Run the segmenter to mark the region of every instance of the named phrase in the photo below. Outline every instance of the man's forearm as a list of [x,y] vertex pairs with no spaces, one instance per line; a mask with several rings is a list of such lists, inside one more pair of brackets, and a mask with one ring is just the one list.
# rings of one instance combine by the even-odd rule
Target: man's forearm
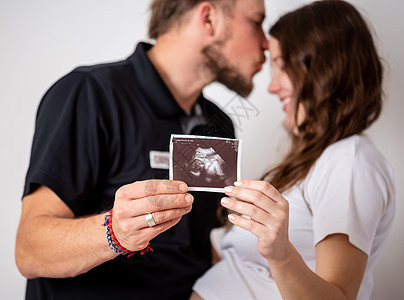
[[105,214],[82,218],[62,218],[47,216],[37,216],[23,221],[19,228],[17,236],[16,255],[17,266],[22,274],[27,278],[47,277],[56,278],[62,278],[75,276],[88,271],[98,265],[113,258],[117,255],[110,249],[106,240],[103,224]]
[[[28,278],[46,277],[61,278],[77,276],[105,262],[114,258],[118,255],[109,246],[104,225],[106,213],[80,218],[75,218],[74,213],[54,192],[45,186],[41,186],[36,190],[23,198],[22,211],[16,242],[16,259],[17,265],[22,275]],[[114,201],[114,215],[111,225],[118,243],[130,251],[139,251],[145,248],[153,238],[178,223],[183,215],[189,212],[192,208],[193,197],[187,193],[188,186],[180,181],[151,180],[137,182],[123,186],[116,193]],[[153,213],[156,224],[151,228],[144,216],[149,213]]]

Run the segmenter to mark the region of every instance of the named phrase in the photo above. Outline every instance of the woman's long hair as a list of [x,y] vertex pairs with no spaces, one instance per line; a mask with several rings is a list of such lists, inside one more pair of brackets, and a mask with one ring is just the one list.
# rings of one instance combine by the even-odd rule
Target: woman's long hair
[[[364,131],[379,117],[382,106],[382,84],[383,68],[375,47],[373,39],[367,25],[359,13],[352,5],[340,0],[327,0],[315,2],[282,16],[269,31],[270,35],[279,41],[286,71],[294,87],[295,108],[304,105],[305,119],[298,127],[298,134],[291,134],[291,147],[285,158],[276,166],[262,177],[272,183],[281,193],[298,183],[307,176],[308,172],[327,146],[339,140]],[[297,108],[294,118],[297,124]]]

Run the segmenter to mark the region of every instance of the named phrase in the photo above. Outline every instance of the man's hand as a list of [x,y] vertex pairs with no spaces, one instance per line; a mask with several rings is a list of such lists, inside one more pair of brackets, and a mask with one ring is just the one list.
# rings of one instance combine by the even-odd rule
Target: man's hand
[[[106,213],[77,218],[72,211],[51,189],[41,185],[37,190],[24,197],[22,204],[22,212],[16,240],[16,262],[21,274],[27,278],[49,277],[54,278],[63,278],[76,276],[118,256],[109,248],[103,225]],[[182,216],[191,210],[193,198],[187,191],[187,187],[183,182],[163,180],[150,180],[132,183],[122,187],[117,191],[114,206],[112,225],[115,234],[119,242],[126,248],[133,251],[137,251],[145,248],[150,240],[162,232],[178,223]],[[151,213],[156,223],[154,227],[149,227],[145,217],[146,213]]]
[[[146,180],[137,182],[123,186],[116,192],[114,208],[113,209],[112,228],[120,244],[130,251],[137,251],[146,247],[151,239],[170,228],[179,222],[182,216],[190,211],[192,207],[193,197],[187,193],[188,188],[186,184],[180,181],[158,180]],[[151,213],[156,225],[150,228],[144,214]]]

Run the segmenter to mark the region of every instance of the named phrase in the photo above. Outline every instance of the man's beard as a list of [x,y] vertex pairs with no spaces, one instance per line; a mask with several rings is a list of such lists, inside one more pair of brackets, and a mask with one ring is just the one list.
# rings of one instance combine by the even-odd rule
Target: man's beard
[[240,74],[236,68],[229,66],[228,62],[220,50],[221,43],[217,43],[212,45],[206,46],[203,50],[202,48],[202,53],[205,57],[205,65],[215,76],[216,81],[224,85],[231,90],[235,92],[239,95],[243,97],[247,97],[251,92],[254,86],[241,74]]

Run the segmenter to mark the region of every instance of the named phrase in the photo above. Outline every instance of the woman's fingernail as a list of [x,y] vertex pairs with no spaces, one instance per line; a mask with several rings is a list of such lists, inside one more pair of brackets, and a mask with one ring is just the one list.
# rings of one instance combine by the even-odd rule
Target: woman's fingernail
[[234,186],[241,186],[242,184],[242,182],[240,181],[236,181],[235,183],[234,181]]
[[234,221],[235,220],[235,216],[233,214],[229,214],[228,217],[228,218],[230,221]]
[[225,192],[228,193],[232,192],[233,191],[233,187],[231,186],[226,186],[224,189]]
[[221,201],[221,203],[225,205],[229,204],[229,199],[227,198],[222,198]]
[[193,201],[193,196],[189,194],[188,193],[185,197],[185,201],[189,203],[192,203]]

